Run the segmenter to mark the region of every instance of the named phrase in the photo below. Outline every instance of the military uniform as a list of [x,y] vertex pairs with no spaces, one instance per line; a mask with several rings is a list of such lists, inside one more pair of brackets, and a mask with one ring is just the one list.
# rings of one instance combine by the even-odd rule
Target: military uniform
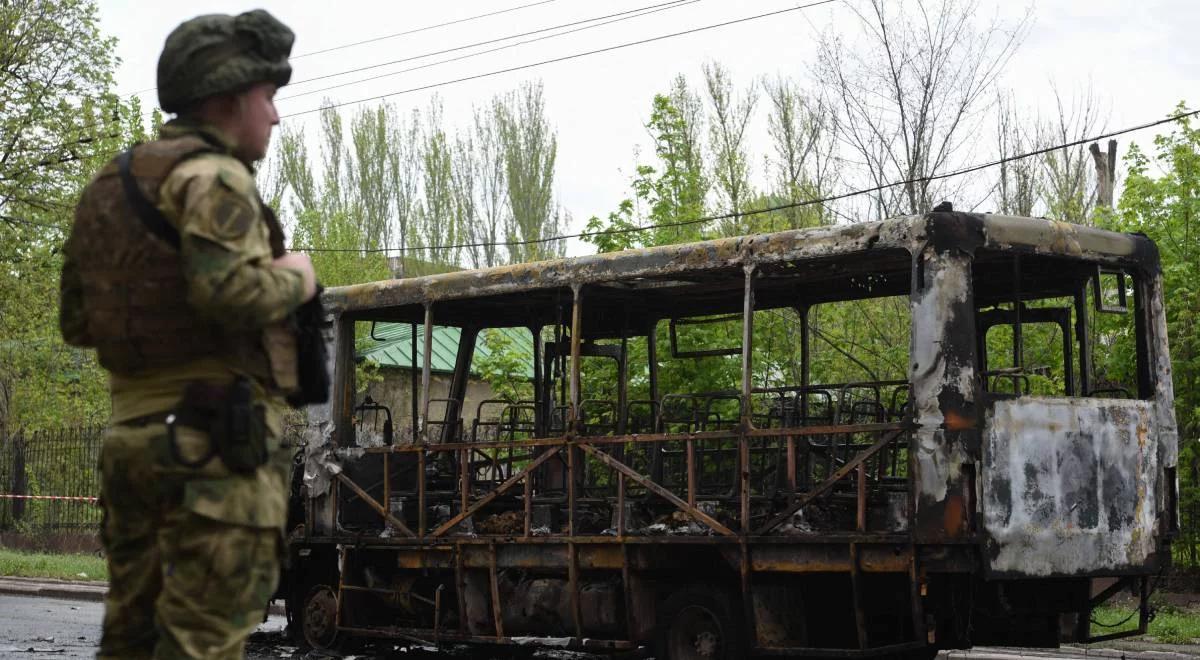
[[[296,387],[295,343],[286,319],[306,298],[302,272],[271,266],[282,253],[282,233],[272,212],[260,201],[250,167],[233,156],[234,144],[215,128],[179,118],[163,126],[159,140],[133,149],[129,168],[138,190],[179,234],[176,248],[147,232],[120,186],[117,161],[105,167],[83,193],[66,247],[61,286],[60,326],[68,343],[96,348],[102,365],[110,371],[112,418],[101,452],[103,539],[110,572],[99,658],[242,658],[245,639],[260,622],[278,580],[293,450],[281,444],[285,396]],[[169,424],[189,386],[198,383],[222,392],[238,379],[249,382],[265,460],[234,468],[213,451],[215,440],[202,424]],[[202,34],[219,47],[221,34],[252,33],[261,25],[269,35],[255,43],[281,46],[285,64],[292,33],[262,11],[234,17],[201,17]],[[237,52],[216,60],[208,48],[209,65],[219,67]],[[249,80],[273,79],[254,70]]]

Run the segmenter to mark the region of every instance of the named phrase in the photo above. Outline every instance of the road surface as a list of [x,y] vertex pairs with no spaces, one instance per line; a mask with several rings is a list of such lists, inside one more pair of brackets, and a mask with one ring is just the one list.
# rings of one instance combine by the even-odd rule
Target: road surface
[[[82,600],[43,596],[0,594],[0,659],[33,659],[38,658],[80,660],[93,658],[98,646],[103,604],[94,600]],[[1193,650],[1187,647],[1154,647],[1159,650],[1139,651],[1107,649],[1016,650],[1012,649],[980,649],[943,653],[940,660],[1078,660],[1082,658],[1101,658],[1135,660],[1189,660],[1200,655],[1200,645]],[[334,656],[299,649],[284,633],[286,622],[282,616],[272,615],[251,638],[248,645],[247,660],[266,660],[282,658],[293,660],[328,660]],[[387,647],[373,651],[368,648],[346,656],[346,660],[370,660],[374,658],[397,660],[467,657],[456,653],[402,652]],[[548,651],[534,656],[546,660],[577,660],[593,657],[582,654]]]

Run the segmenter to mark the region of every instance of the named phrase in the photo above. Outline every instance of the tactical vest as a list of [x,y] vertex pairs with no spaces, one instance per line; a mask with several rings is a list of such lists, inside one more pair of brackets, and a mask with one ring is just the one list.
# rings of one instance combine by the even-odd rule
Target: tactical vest
[[[271,370],[262,347],[262,332],[232,332],[197,314],[187,302],[187,288],[180,251],[149,231],[128,201],[115,160],[109,163],[85,190],[77,208],[68,257],[77,263],[83,290],[82,303],[88,331],[101,365],[111,372],[126,376],[150,369],[169,367],[208,357],[231,358],[254,375],[271,379]],[[145,200],[157,206],[160,186],[171,171],[185,159],[219,150],[196,135],[150,142],[135,148],[130,169]],[[282,240],[272,240],[273,249],[282,255]],[[271,234],[282,238],[282,231],[274,225]]]

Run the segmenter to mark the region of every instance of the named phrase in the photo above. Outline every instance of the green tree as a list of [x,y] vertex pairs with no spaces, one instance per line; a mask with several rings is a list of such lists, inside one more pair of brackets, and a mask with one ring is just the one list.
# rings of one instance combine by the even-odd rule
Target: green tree
[[670,93],[656,95],[652,102],[650,117],[646,127],[653,141],[656,160],[654,165],[640,164],[635,167],[635,175],[631,183],[633,196],[620,202],[617,209],[609,214],[606,222],[595,216],[587,224],[588,235],[583,238],[602,252],[699,240],[704,237],[702,224],[657,227],[647,231],[629,231],[639,225],[670,225],[704,216],[704,200],[710,185],[703,174],[699,99],[688,88],[685,80],[680,77],[675,80]]
[[115,42],[99,33],[96,5],[88,0],[17,0],[0,4],[0,433],[7,427],[42,427],[100,422],[107,414],[106,381],[92,353],[64,346],[58,333],[56,301],[61,260],[59,249],[69,226],[76,197],[93,173],[125,146],[146,136],[141,109],[136,100],[124,103],[112,92]]
[[[1174,382],[1176,416],[1179,427],[1180,450],[1181,505],[1184,515],[1184,547],[1189,549],[1191,563],[1198,563],[1197,546],[1200,541],[1200,456],[1196,440],[1200,438],[1200,280],[1200,130],[1189,118],[1178,120],[1170,133],[1156,136],[1151,154],[1133,144],[1125,158],[1128,174],[1116,217],[1111,220],[1121,230],[1142,232],[1156,241],[1160,252]],[[1125,338],[1123,350],[1116,351],[1112,366],[1103,361],[1097,368],[1116,368],[1121,353],[1128,355],[1133,338]],[[1181,103],[1174,114],[1185,113],[1189,109]]]

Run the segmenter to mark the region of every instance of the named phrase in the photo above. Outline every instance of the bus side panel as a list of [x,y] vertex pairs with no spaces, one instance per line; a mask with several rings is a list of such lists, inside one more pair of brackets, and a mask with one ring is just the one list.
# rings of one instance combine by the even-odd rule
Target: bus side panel
[[1127,571],[1146,572],[1154,563],[1159,476],[1154,404],[1146,401],[1025,397],[995,400],[986,413],[981,487],[984,529],[987,540],[985,559],[988,575],[996,577],[1108,574]]

